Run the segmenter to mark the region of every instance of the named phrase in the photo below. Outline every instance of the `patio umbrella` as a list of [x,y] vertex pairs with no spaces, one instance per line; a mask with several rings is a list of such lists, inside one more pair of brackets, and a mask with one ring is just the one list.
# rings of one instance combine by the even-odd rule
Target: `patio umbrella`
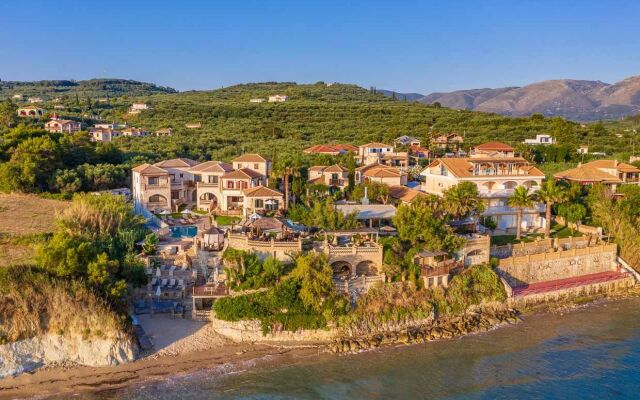
[[190,215],[196,214],[194,212],[188,209],[186,209],[182,211],[181,214],[185,214]]
[[276,203],[277,202],[273,199],[266,199],[264,203],[268,205],[272,205]]
[[172,213],[166,210],[162,209],[161,211],[156,214],[164,215],[168,215]]
[[161,288],[162,287],[158,286],[155,293],[158,298],[160,297],[162,292],[161,293]]
[[161,271],[159,267],[157,267],[156,270],[156,277],[161,277],[162,273],[161,275]]
[[261,218],[262,217],[258,214],[254,212],[254,213],[249,216],[249,218],[251,221],[255,221]]

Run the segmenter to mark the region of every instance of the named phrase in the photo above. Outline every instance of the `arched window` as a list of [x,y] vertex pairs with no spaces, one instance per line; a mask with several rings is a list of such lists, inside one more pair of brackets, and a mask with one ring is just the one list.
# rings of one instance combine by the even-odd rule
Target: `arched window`
[[234,189],[234,182],[232,181],[226,181],[228,182],[227,184],[227,188],[232,189]]

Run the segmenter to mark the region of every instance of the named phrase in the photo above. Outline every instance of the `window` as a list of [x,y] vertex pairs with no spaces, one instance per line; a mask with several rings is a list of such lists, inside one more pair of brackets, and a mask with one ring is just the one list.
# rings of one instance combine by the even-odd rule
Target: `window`
[[180,178],[183,178],[184,176],[181,172],[180,174]]
[[255,199],[254,204],[255,208],[258,209],[264,208],[264,201],[261,199]]
[[175,182],[175,174],[170,174],[170,178],[171,182]]
[[258,170],[259,169],[259,165],[258,163],[254,163],[253,166],[254,166],[254,170]]
[[238,163],[237,165],[237,169],[242,169],[243,167],[242,163]]
[[152,203],[164,203],[164,197],[160,195],[152,195],[151,197],[150,195],[149,202]]
[[202,182],[202,176],[200,175],[194,175],[194,181],[197,182]]
[[179,199],[180,197],[180,191],[171,191],[171,198],[174,199]]
[[244,188],[248,188],[248,183],[246,181],[242,181],[241,183],[241,187]]
[[234,189],[234,182],[232,181],[228,181],[227,186],[228,189]]
[[214,176],[210,175],[209,177],[208,175],[208,183],[213,184],[218,184],[218,180],[219,178],[218,176]]
[[159,177],[152,177],[148,178],[149,185],[158,185],[159,183]]

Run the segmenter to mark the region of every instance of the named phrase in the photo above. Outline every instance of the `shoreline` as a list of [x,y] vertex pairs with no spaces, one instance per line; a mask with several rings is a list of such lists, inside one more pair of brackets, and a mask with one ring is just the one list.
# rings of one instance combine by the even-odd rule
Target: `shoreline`
[[[292,364],[308,357],[318,358],[323,357],[352,356],[362,352],[378,351],[411,345],[423,345],[422,341],[407,344],[397,343],[361,351],[333,355],[328,348],[329,344],[276,343],[229,343],[178,354],[156,353],[127,364],[107,367],[91,367],[79,365],[45,367],[31,373],[25,373],[15,377],[0,380],[0,399],[33,398],[48,398],[53,396],[108,392],[141,384],[151,384],[171,378],[180,378],[200,372],[221,376],[225,374],[238,372],[264,365],[277,366]],[[616,295],[594,298],[588,301],[559,304],[547,304],[533,309],[523,310],[521,314],[522,323],[528,318],[556,313],[564,314],[639,296],[639,292],[633,290]],[[471,335],[488,334],[511,324],[501,324],[485,332],[474,332],[467,335],[454,337],[453,339]]]

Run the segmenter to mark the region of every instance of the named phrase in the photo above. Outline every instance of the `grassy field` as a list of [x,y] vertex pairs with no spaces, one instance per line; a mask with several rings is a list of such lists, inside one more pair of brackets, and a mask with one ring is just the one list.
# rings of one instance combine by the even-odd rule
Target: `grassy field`
[[54,228],[54,221],[56,212],[66,207],[68,203],[64,201],[45,199],[35,196],[12,194],[0,194],[0,266],[14,265],[29,262],[33,256],[35,245],[44,239],[48,233],[52,232]]

